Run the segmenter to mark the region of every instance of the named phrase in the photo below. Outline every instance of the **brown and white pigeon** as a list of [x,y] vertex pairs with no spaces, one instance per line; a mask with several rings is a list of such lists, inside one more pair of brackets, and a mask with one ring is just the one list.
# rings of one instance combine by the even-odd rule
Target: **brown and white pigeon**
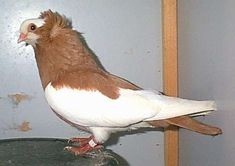
[[80,142],[80,147],[70,146],[65,149],[76,154],[82,154],[92,150],[98,148],[110,137],[111,133],[149,127],[153,128],[166,127],[170,125],[174,125],[207,135],[216,135],[221,134],[221,129],[201,123],[191,118],[191,116],[205,115],[216,109],[214,101],[196,101],[166,96],[156,91],[144,90],[137,86],[121,78],[109,73],[102,68],[94,57],[92,53],[85,43],[81,34],[72,28],[71,22],[64,16],[50,10],[42,12],[39,18],[25,20],[20,27],[20,35],[18,42],[25,42],[33,47],[37,63],[42,84],[45,91],[45,96],[49,105],[52,109],[59,117],[75,127],[91,132],[92,136],[88,138],[71,138],[70,142]]

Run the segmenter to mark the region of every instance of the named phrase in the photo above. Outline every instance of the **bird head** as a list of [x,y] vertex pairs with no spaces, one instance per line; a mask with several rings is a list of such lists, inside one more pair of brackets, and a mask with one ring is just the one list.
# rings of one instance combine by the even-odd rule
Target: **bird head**
[[37,32],[39,28],[43,26],[45,22],[44,19],[38,18],[34,18],[36,19],[28,19],[23,22],[20,27],[20,35],[18,39],[18,43],[22,42],[23,41],[30,45],[35,46],[36,42],[37,44],[37,39],[41,38],[40,37],[40,36]]
[[35,47],[39,40],[39,39],[50,40],[57,36],[60,32],[61,29],[72,29],[72,25],[70,20],[65,17],[64,15],[60,15],[59,13],[49,10],[47,11],[42,12],[39,18],[25,20],[21,25],[20,28],[20,35],[18,40],[18,44],[19,43],[23,41]]

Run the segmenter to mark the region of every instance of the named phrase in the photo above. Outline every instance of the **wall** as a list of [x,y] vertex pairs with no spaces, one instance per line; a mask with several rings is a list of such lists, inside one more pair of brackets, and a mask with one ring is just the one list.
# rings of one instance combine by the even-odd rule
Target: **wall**
[[223,131],[223,135],[216,137],[205,136],[182,130],[180,132],[180,165],[185,166],[234,166],[235,160],[234,154],[235,152],[234,133],[235,127],[235,57],[235,23],[234,19],[235,13],[234,7],[235,5],[235,1],[231,0],[216,0],[212,1],[198,0],[180,0],[178,5],[179,31],[179,72],[180,76],[179,81],[180,96],[183,97],[202,100],[205,99],[214,99],[218,105],[218,111],[213,113],[209,116],[199,119],[204,122],[221,127]]
[[[83,136],[87,134],[71,127],[56,117],[54,113],[50,110],[44,98],[32,49],[30,46],[25,47],[16,43],[19,34],[18,30],[21,22],[26,19],[34,17],[38,17],[39,13],[50,8],[64,14],[72,19],[74,27],[78,30],[83,33],[90,47],[97,55],[103,63],[107,70],[113,73],[126,78],[145,88],[162,90],[161,51],[161,0],[149,0],[145,1],[137,0],[124,0],[120,1],[110,0],[102,0],[98,1],[86,0],[72,0],[68,1],[62,0],[59,3],[52,0],[36,1],[29,0],[25,1],[10,0],[8,1],[0,0],[0,32],[1,36],[0,41],[0,73],[1,77],[0,86],[0,139],[22,137],[52,137],[67,138],[77,136]],[[150,165],[163,165],[163,132],[152,131],[147,134],[143,133],[121,136],[118,141],[116,137],[109,142],[110,148],[127,159],[130,164],[135,166],[147,164]]]

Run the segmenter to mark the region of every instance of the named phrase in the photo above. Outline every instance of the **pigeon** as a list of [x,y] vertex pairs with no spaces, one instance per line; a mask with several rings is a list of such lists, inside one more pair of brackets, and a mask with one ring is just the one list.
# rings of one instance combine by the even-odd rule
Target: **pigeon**
[[20,33],[18,43],[23,42],[33,47],[40,77],[46,100],[53,111],[57,116],[74,127],[91,133],[91,136],[86,138],[70,138],[68,142],[79,143],[79,146],[68,146],[64,149],[76,155],[82,155],[95,149],[99,149],[108,140],[112,133],[123,131],[127,132],[131,130],[136,130],[142,128],[164,128],[172,125],[180,127],[203,134],[215,136],[222,133],[221,129],[199,122],[191,117],[205,115],[216,109],[216,105],[214,101],[197,101],[167,96],[158,91],[152,90],[146,90],[132,83],[127,80],[112,74],[105,70],[98,59],[89,47],[81,33],[73,29],[71,20],[65,16],[49,10],[40,13],[40,17],[24,20],[20,27]]

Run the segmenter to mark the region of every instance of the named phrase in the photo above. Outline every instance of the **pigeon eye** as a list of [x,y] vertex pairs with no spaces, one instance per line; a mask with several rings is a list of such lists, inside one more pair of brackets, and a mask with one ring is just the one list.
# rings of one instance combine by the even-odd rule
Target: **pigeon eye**
[[30,28],[33,32],[36,28],[36,25],[32,24],[30,27]]

